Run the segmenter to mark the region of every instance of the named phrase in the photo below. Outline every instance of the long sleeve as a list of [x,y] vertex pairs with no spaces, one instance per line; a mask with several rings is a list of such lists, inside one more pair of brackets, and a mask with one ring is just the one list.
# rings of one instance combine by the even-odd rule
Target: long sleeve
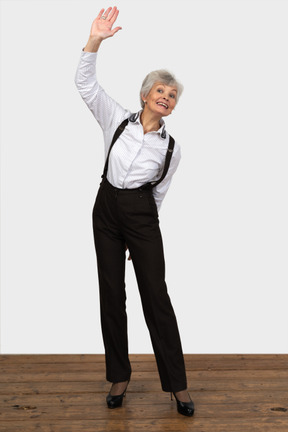
[[75,75],[75,84],[82,98],[98,122],[103,131],[106,132],[109,130],[115,130],[122,120],[129,116],[130,111],[126,110],[107,94],[97,81],[96,72],[96,61],[98,53],[86,52],[82,50],[79,63]]

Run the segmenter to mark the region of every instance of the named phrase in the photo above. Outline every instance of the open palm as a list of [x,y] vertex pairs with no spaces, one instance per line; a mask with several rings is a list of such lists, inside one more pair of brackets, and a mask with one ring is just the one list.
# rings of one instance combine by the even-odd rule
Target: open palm
[[100,38],[103,40],[110,37],[114,36],[115,33],[121,29],[121,27],[117,27],[113,29],[112,28],[118,16],[119,12],[116,6],[112,8],[110,6],[106,11],[102,8],[98,15],[93,22],[91,28],[90,37],[95,37]]

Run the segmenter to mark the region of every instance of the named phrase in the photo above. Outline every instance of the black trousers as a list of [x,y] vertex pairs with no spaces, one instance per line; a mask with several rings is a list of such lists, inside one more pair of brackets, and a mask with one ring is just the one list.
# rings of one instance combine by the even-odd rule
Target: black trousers
[[126,310],[125,273],[125,245],[127,244],[132,260],[136,276],[141,299],[144,316],[149,331],[161,382],[162,390],[168,392],[177,392],[187,388],[187,381],[183,354],[177,322],[167,289],[165,281],[165,266],[162,239],[160,229],[156,204],[151,190],[127,189],[118,189],[114,187],[105,179],[100,186],[93,209],[92,215],[94,238],[97,260],[99,284],[101,326],[105,350],[106,372],[106,379],[111,382],[125,381],[129,379],[132,372],[128,354],[127,319]]

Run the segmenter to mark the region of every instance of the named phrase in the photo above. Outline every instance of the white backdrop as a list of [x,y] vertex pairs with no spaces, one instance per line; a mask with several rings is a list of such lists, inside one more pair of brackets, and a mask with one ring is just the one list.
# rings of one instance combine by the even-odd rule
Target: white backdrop
[[[182,147],[182,159],[160,212],[160,220],[165,247],[168,289],[176,314],[185,353],[288,353],[287,274],[288,243],[287,166],[288,63],[287,59],[288,1],[246,0],[151,1],[119,0],[116,4],[120,10],[118,24],[124,28],[101,46],[98,59],[98,79],[107,92],[125,107],[135,111],[140,109],[138,93],[143,78],[151,69],[166,68],[171,70],[184,85],[184,92],[172,116],[166,119],[167,128]],[[104,162],[102,133],[98,124],[80,97],[73,81],[82,48],[86,45],[92,22],[101,8],[114,5],[106,1],[9,1],[1,1],[1,353],[104,353],[100,324],[96,262],[92,229],[92,210]],[[127,263],[127,306],[129,333],[129,349],[131,353],[153,353],[152,347],[142,311],[141,303],[131,261]]]

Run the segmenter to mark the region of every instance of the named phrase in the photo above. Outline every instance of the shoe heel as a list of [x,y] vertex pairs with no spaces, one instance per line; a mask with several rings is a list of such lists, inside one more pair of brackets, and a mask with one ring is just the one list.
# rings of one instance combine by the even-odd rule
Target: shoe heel
[[107,397],[106,396],[106,400],[108,407],[113,409],[114,408],[121,407],[122,405],[123,399],[126,395],[126,393],[130,380],[129,378],[126,388],[122,394],[113,396],[109,393]]
[[[180,414],[191,417],[194,413],[194,404],[191,398],[189,393],[188,393],[190,400],[190,402],[182,402],[178,400],[174,392],[173,391],[174,398],[175,396],[177,406],[177,410]],[[172,392],[171,394],[171,401],[172,399]]]

